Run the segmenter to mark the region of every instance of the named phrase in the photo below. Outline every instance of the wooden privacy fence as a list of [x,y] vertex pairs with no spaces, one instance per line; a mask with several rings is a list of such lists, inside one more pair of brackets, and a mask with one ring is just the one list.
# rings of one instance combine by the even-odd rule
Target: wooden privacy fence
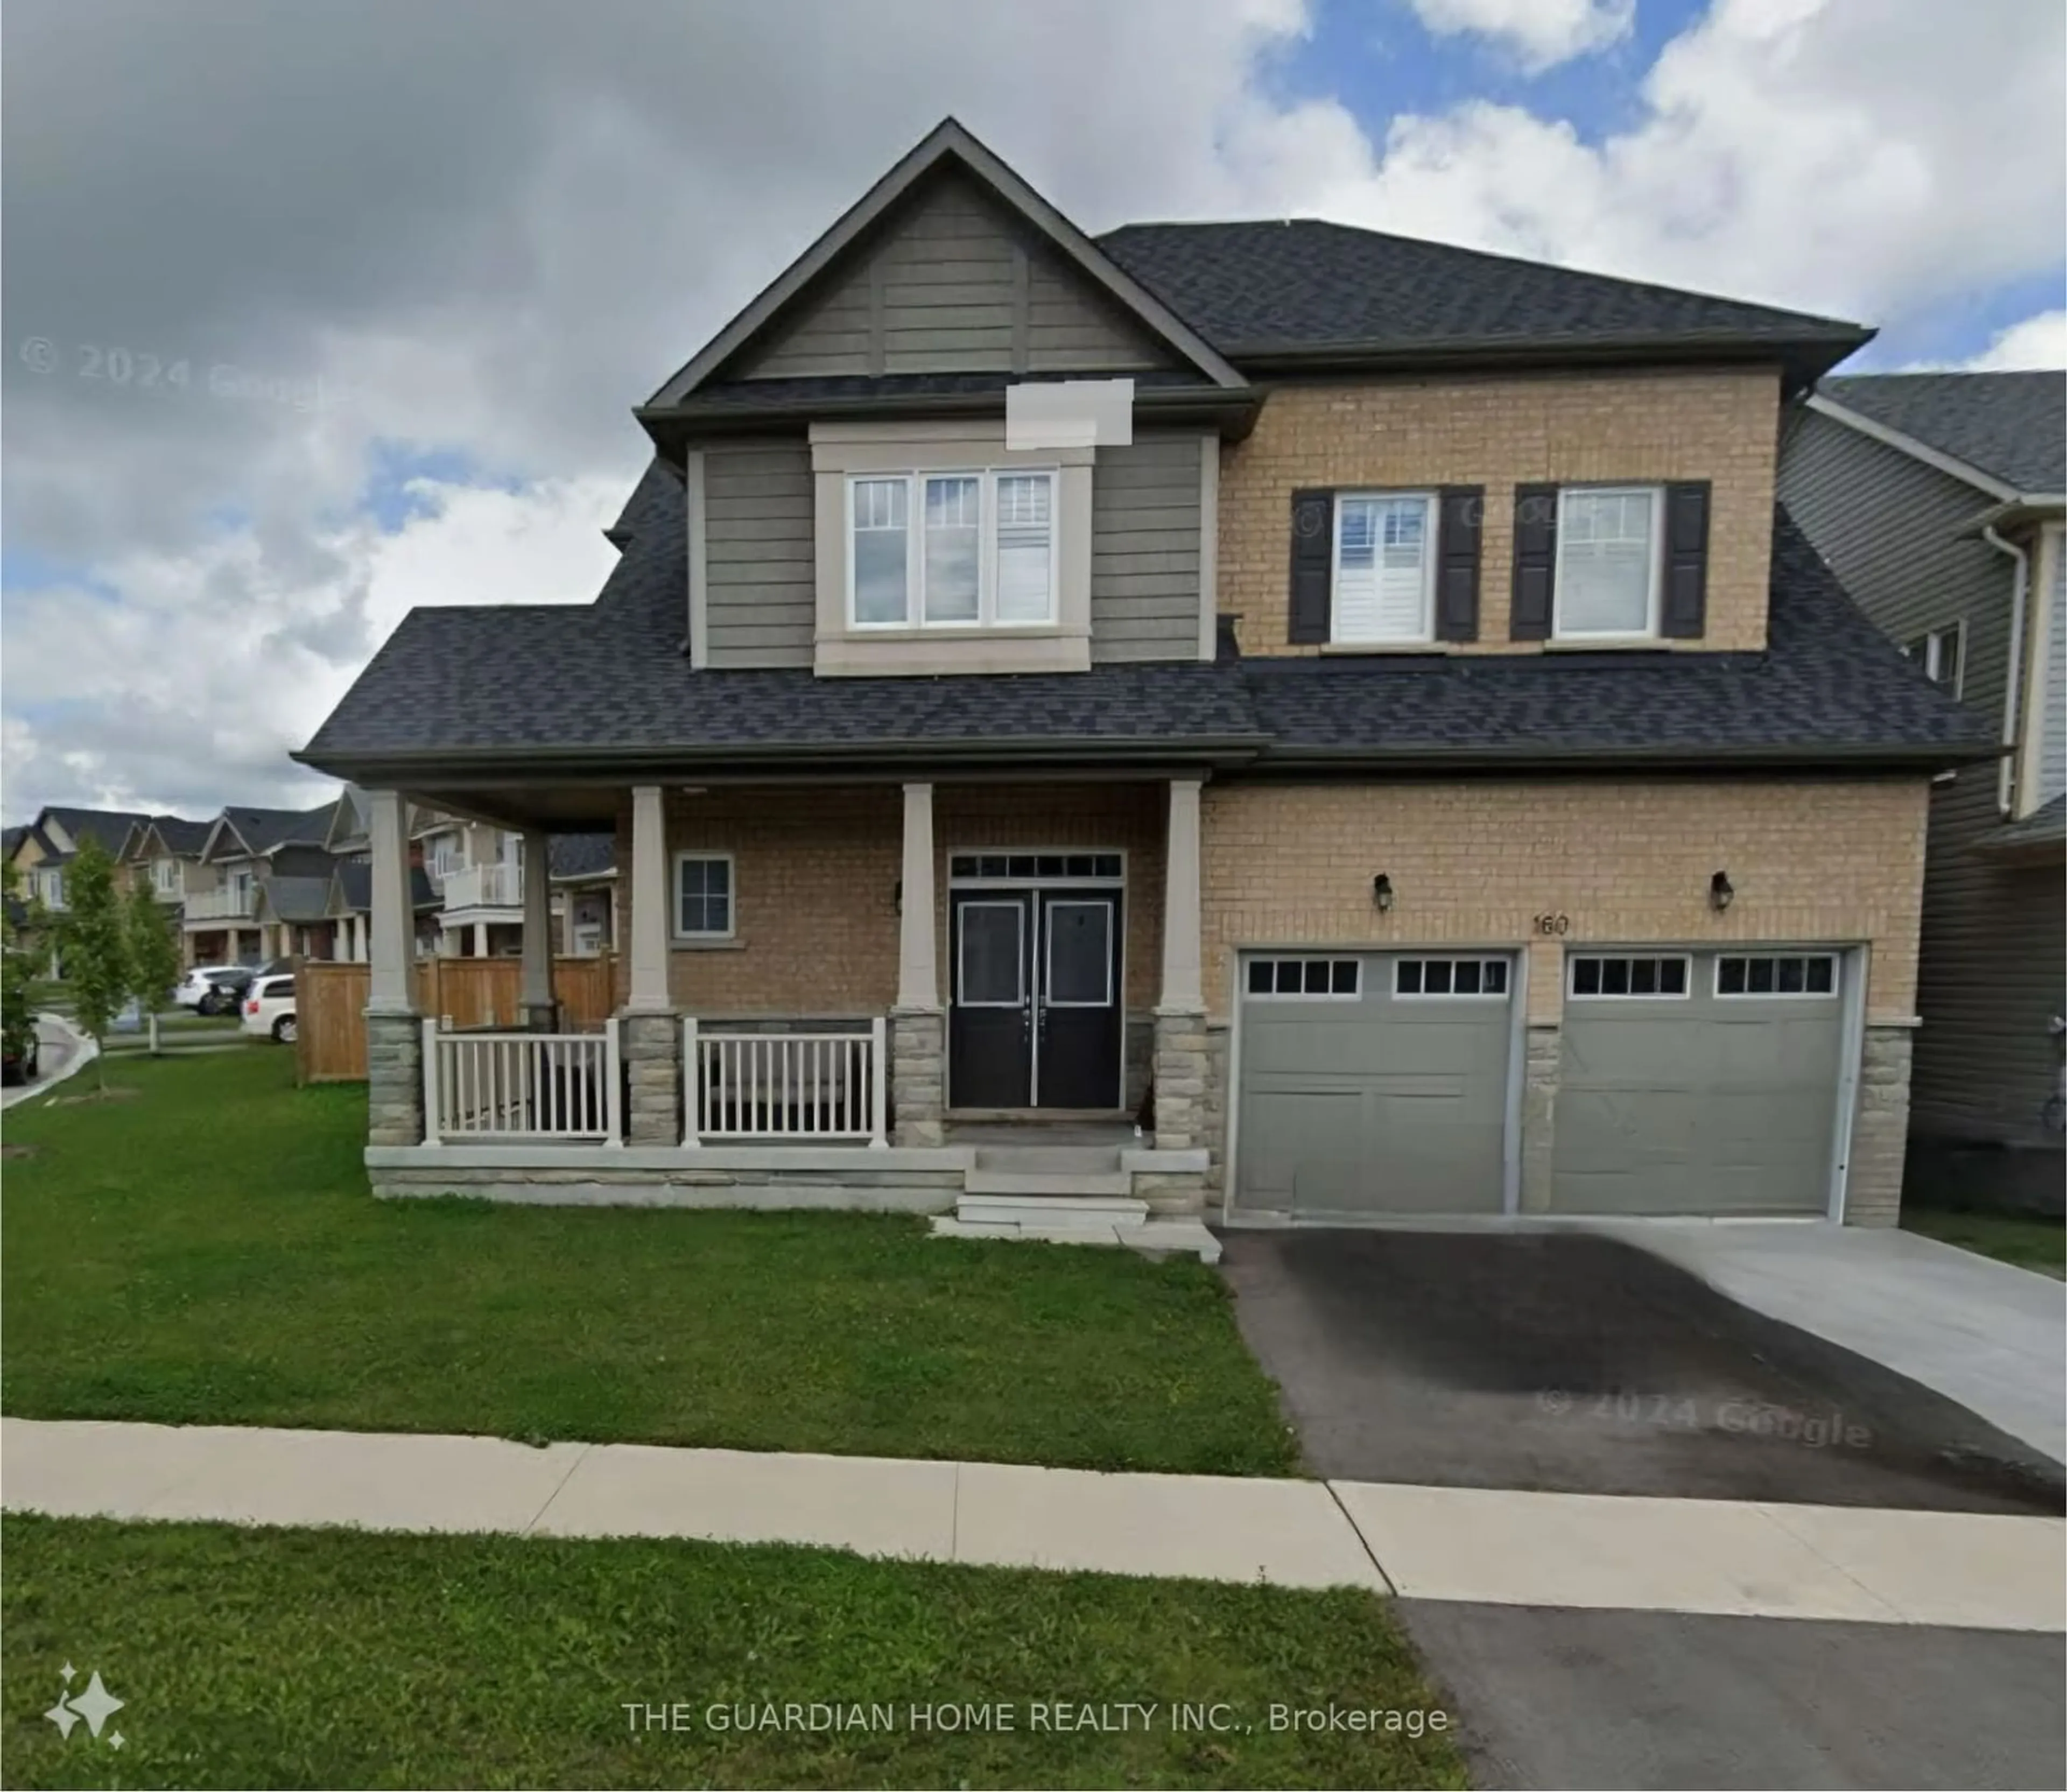
[[[367,1040],[363,1012],[368,996],[369,966],[361,961],[302,961],[295,972],[298,1077],[303,1083],[363,1079],[367,1075]],[[420,958],[416,966],[416,999],[420,1014],[432,1019],[449,1018],[454,1030],[521,1026],[521,961],[515,957],[465,958]],[[563,1030],[571,1031],[600,1029],[613,1008],[614,960],[604,956],[556,958],[552,977]]]

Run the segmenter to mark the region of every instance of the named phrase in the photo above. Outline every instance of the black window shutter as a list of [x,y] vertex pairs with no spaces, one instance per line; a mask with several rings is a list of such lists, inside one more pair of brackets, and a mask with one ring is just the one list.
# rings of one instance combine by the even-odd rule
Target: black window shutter
[[1670,483],[1665,490],[1666,531],[1665,585],[1662,599],[1660,633],[1668,639],[1699,639],[1704,634],[1706,573],[1711,486],[1708,481]]
[[1334,495],[1331,490],[1307,489],[1292,493],[1289,625],[1288,640],[1293,644],[1325,644],[1330,638],[1334,525]]
[[1439,494],[1440,522],[1437,553],[1436,636],[1440,640],[1458,642],[1476,640],[1479,632],[1479,589],[1484,489],[1481,486],[1444,486]]
[[1553,593],[1556,556],[1558,488],[1553,484],[1517,485],[1514,490],[1513,566],[1509,637],[1513,640],[1548,640],[1552,633]]

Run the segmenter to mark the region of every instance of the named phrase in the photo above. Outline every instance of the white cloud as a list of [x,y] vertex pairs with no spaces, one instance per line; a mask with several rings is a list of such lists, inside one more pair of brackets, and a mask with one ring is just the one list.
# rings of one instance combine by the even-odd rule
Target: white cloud
[[1537,73],[1576,57],[1603,49],[1628,35],[1635,22],[1635,0],[1408,0],[1422,23],[1434,35],[1443,36],[1468,33],[1488,38],[1514,52],[1525,70]]
[[[2067,22],[2053,0],[1969,0],[1948,32],[1940,0],[1720,0],[1662,51],[1603,135],[1545,111],[1479,100],[1362,120],[1334,98],[1289,98],[1285,63],[1309,27],[1300,0],[1062,0],[1033,10],[887,0],[865,10],[780,0],[675,9],[601,0],[569,10],[441,0],[451,29],[421,41],[400,76],[391,50],[414,28],[407,4],[254,12],[237,2],[134,8],[112,34],[94,10],[18,0],[10,7],[7,310],[13,331],[346,382],[348,402],[316,418],[267,401],[115,389],[6,361],[8,547],[87,567],[121,603],[83,591],[10,593],[5,619],[6,808],[108,795],[201,807],[281,794],[299,775],[286,761],[409,603],[592,596],[609,558],[595,531],[615,514],[646,449],[627,413],[944,112],[953,111],[1087,229],[1137,217],[1314,214],[1879,322],[1896,347],[1906,319],[2061,264],[2067,181],[2057,149]],[[519,494],[439,488],[441,508],[389,538],[347,509],[377,440],[453,448],[528,481]],[[1432,30],[1475,31],[1541,67],[1627,24],[1624,0],[1412,0]],[[2058,316],[2012,331],[1989,355],[2060,356]]]
[[1984,351],[1959,365],[1965,371],[2004,371],[2067,368],[2067,309],[2056,309],[2031,316],[1998,332]]

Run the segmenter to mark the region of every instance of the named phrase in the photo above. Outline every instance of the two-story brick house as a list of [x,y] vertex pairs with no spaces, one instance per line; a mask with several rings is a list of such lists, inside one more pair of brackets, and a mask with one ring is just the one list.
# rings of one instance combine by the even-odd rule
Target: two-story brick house
[[[952,121],[932,132],[638,410],[656,457],[611,534],[622,555],[594,606],[414,612],[299,757],[368,789],[376,876],[371,1172],[383,1192],[473,1186],[540,1198],[1092,1204],[1272,1222],[1434,1213],[1796,1213],[1887,1222],[1898,1205],[1929,778],[1994,750],[1988,735],[1860,618],[1773,498],[1782,411],[1870,333],[1853,325],[1318,223],[1141,226],[1091,240]],[[410,1008],[404,920],[408,801],[526,832],[526,997],[550,1026],[547,832],[615,825],[623,1006],[605,1040],[442,1038]],[[997,1174],[964,1124],[1140,1115],[1148,1136],[1033,1176]]]

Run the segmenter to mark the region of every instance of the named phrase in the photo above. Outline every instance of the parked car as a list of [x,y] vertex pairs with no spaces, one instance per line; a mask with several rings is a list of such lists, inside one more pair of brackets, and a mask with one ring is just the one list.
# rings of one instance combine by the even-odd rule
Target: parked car
[[198,965],[188,970],[173,991],[173,1001],[176,1006],[188,1009],[198,1009],[202,999],[214,986],[213,978],[232,967]]
[[0,1046],[0,1084],[14,1085],[33,1081],[39,1071],[39,1042],[33,1022],[25,1030],[10,1030]]
[[294,979],[290,976],[270,976],[255,978],[242,1001],[242,1030],[247,1034],[269,1035],[276,1042],[291,1045],[296,1038],[296,1017],[294,1006]]
[[218,967],[209,973],[211,986],[196,1005],[197,1012],[205,1015],[218,1015],[237,1012],[257,974],[248,966]]

